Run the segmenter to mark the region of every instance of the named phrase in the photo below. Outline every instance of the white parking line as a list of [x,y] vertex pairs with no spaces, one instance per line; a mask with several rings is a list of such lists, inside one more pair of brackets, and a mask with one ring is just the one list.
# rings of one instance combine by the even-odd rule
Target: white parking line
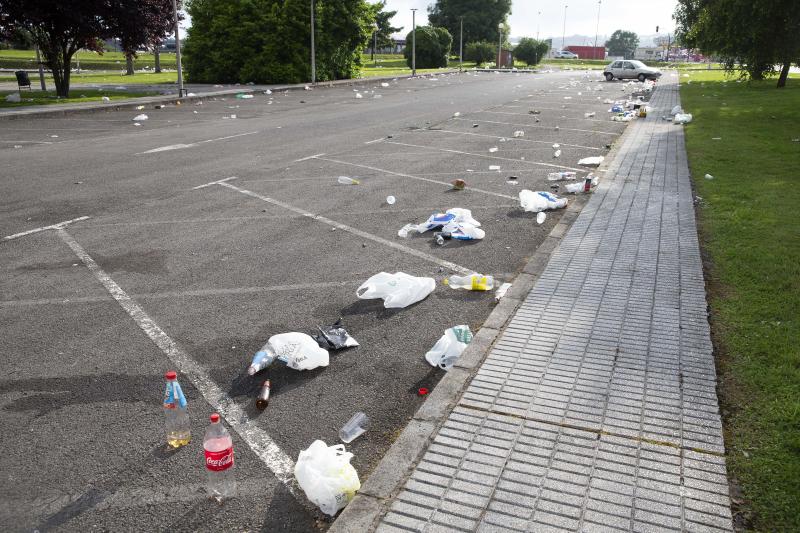
[[[510,138],[515,142],[521,142],[538,143],[551,145],[557,142],[562,146],[594,150],[602,150],[602,148],[592,147],[580,145],[569,144],[556,141],[543,141],[520,138]],[[468,132],[462,132],[453,130],[435,129],[428,129],[422,131],[438,132],[447,133],[476,136],[499,139],[504,138],[508,139],[508,137]]]
[[[551,126],[537,126],[529,124],[512,123],[477,119],[464,119],[458,118],[455,120],[469,120],[473,122],[481,122],[495,124],[508,125],[526,128],[547,129],[552,130],[555,128]],[[619,135],[622,133],[580,129],[570,128],[558,128],[562,131],[573,131],[597,134]]]
[[[485,110],[479,112],[486,113],[506,115],[521,116],[535,116],[528,113],[520,113],[497,111],[493,111]],[[608,122],[605,120],[593,119],[589,118],[575,117],[558,117],[559,120],[578,120],[583,121],[604,122]],[[566,111],[565,109],[561,111]]]
[[76,255],[157,347],[162,350],[183,375],[187,377],[213,408],[219,413],[275,475],[293,494],[297,494],[293,479],[294,463],[260,426],[219,387],[214,382],[204,367],[195,361],[175,343],[119,285],[109,276],[65,229],[57,227],[57,234],[73,251]]
[[[452,187],[451,183],[444,181],[436,180],[415,175],[397,172],[366,165],[359,164],[330,158],[318,158],[318,159],[331,162],[357,167],[393,175],[447,186],[448,187]],[[470,186],[469,185],[468,190],[499,197],[513,200],[517,200],[517,197],[491,191],[481,189]]]
[[216,138],[199,141],[187,144],[176,144],[164,146],[137,153],[134,155],[140,155],[189,148],[198,146],[202,144],[220,141],[259,133],[257,130],[252,132],[249,132],[237,134]]
[[7,236],[4,237],[4,240],[11,240],[19,238],[28,235],[36,233],[53,229],[60,229],[67,225],[72,223],[89,219],[90,217],[86,216],[82,216],[77,218],[57,223],[53,225],[42,227],[35,228],[30,230]]
[[416,145],[406,143],[390,142],[390,144],[394,144],[420,148],[426,148],[430,150],[441,151],[450,153],[454,153],[462,155],[467,155],[484,158],[498,160],[536,165],[562,169],[566,169],[576,171],[584,171],[585,169],[569,167],[562,165],[558,165],[528,160],[523,160],[483,154],[479,154],[451,149]]
[[233,176],[231,177],[230,177],[219,180],[214,181],[194,187],[193,186],[192,190],[197,190],[226,182],[230,180],[238,179],[237,177]]
[[366,239],[374,241],[396,250],[433,263],[456,272],[463,274],[468,274],[475,271],[403,245],[363,231],[333,220],[323,216],[314,214],[302,209],[272,198],[261,195],[255,192],[232,185],[226,181],[220,180],[217,184],[243,194],[283,208],[292,211],[310,219],[318,221]]
[[300,162],[309,160],[317,157],[320,156],[327,155],[324,153],[321,153],[310,156],[309,156],[294,160],[294,162]]
[[379,138],[369,141],[368,141],[363,144],[371,144],[379,142],[384,140],[384,138]]

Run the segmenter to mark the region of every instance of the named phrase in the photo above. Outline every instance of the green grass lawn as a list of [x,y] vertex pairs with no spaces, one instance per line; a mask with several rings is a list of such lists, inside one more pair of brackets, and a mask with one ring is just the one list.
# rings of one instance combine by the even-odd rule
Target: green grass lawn
[[[685,126],[689,162],[698,195],[703,198],[698,211],[701,242],[706,253],[713,335],[717,357],[729,475],[743,496],[734,499],[734,511],[741,526],[758,531],[800,531],[800,312],[800,141],[800,78],[790,79],[785,89],[775,89],[775,80],[748,83],[724,78],[722,72],[694,72],[680,80],[683,109],[693,114],[693,122]],[[713,180],[704,179],[705,173],[714,176]]]
[[98,102],[102,101],[102,96],[108,96],[112,101],[136,97],[151,96],[158,94],[153,92],[135,91],[112,91],[108,90],[104,91],[92,89],[75,89],[70,92],[70,98],[58,98],[53,91],[22,91],[22,101],[18,103],[7,102],[5,99],[8,94],[17,93],[17,91],[0,91],[0,108],[32,106],[33,105],[42,105],[87,102]]
[[[104,71],[84,71],[79,74],[73,72],[70,77],[70,82],[71,86],[80,85],[99,84],[106,85],[112,84],[125,86],[129,85],[177,83],[177,74],[175,71],[169,72],[163,72],[158,74],[147,72],[138,72],[132,76],[118,74],[117,71],[110,72]],[[39,87],[39,78],[38,74],[28,74],[33,87]],[[15,83],[16,79],[14,75],[1,75],[0,82],[11,82]],[[47,88],[54,88],[53,80],[51,74],[45,74],[45,80]]]
[[[80,63],[81,69],[94,70],[125,70],[125,61],[124,54],[120,52],[105,52],[101,55],[90,51],[80,51],[73,56],[72,63],[73,69]],[[0,50],[0,68],[26,68],[33,69],[38,68],[35,59],[35,52],[31,50]],[[134,61],[135,68],[154,67],[154,58],[152,53],[140,53]],[[176,69],[175,53],[161,52],[160,59],[162,68]]]

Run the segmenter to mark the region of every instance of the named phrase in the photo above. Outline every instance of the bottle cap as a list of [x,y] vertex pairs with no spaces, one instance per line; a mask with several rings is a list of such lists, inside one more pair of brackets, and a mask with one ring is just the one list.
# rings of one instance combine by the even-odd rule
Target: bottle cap
[[218,423],[220,419],[220,415],[218,413],[214,413],[210,415],[210,421],[213,423]]
[[167,373],[166,371],[165,377],[166,379],[171,381],[176,379],[177,378],[177,374],[176,371],[168,371]]

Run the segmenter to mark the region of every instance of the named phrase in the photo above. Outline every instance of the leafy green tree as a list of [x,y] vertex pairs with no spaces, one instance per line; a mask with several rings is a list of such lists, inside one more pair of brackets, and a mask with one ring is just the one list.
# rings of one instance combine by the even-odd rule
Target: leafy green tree
[[171,0],[114,0],[110,5],[110,24],[115,36],[119,38],[121,46],[126,58],[127,75],[134,75],[133,61],[139,48],[149,45],[160,40],[174,29],[174,14]]
[[[262,83],[299,83],[310,79],[310,8],[308,0],[191,0],[188,7],[192,22],[184,48],[185,62],[188,80],[196,82],[219,83],[251,82]],[[370,7],[364,0],[317,0],[315,14],[316,74],[319,81],[356,77],[361,67],[360,51],[371,35],[372,14]]]
[[480,41],[487,41],[497,43],[499,39],[498,25],[504,22],[511,12],[511,0],[436,0],[435,4],[428,6],[428,20],[430,25],[444,27],[454,36],[459,36],[461,18],[463,17],[464,44]]
[[482,66],[486,62],[494,60],[497,56],[497,45],[486,41],[469,42],[465,47],[465,58],[469,61],[475,61],[478,66]]
[[[448,64],[448,58],[452,44],[452,37],[448,31],[444,28],[428,26],[421,26],[416,28],[416,68],[435,68],[446,67]],[[413,30],[406,36],[406,44],[404,56],[409,67],[412,67],[413,35]]]
[[606,42],[605,46],[608,50],[609,55],[614,56],[624,56],[625,59],[632,59],[634,55],[635,51],[639,44],[639,40],[637,34],[633,32],[620,30],[616,30]]
[[386,0],[382,0],[374,4],[369,4],[374,22],[378,26],[377,35],[377,44],[378,48],[388,47],[393,45],[392,35],[401,31],[404,27],[395,27],[391,26],[391,20],[397,13],[397,11],[385,11],[386,4]]
[[547,53],[549,49],[547,42],[538,40],[531,38],[522,38],[514,49],[514,57],[525,62],[530,66],[537,65]]
[[796,0],[679,0],[674,16],[677,23],[679,41],[686,46],[700,49],[706,53],[717,55],[729,72],[736,70],[754,80],[774,75],[774,65],[781,65],[777,86],[784,88],[792,62],[800,65],[800,4]]

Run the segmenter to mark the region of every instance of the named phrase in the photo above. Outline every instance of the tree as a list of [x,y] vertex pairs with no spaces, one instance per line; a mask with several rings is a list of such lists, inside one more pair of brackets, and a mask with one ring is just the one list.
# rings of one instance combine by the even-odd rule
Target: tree
[[[190,81],[208,83],[296,83],[310,80],[310,8],[308,0],[192,0],[188,5],[188,12],[192,20],[183,50],[187,77]],[[353,77],[358,74],[361,64],[360,51],[369,40],[373,19],[369,4],[362,0],[317,0],[315,14],[316,73],[318,81]]]
[[497,48],[495,44],[485,41],[469,42],[465,47],[465,59],[476,62],[477,66],[481,66],[485,63],[492,60],[497,57]]
[[392,35],[401,31],[404,27],[395,27],[391,26],[391,20],[397,13],[397,11],[384,11],[386,4],[386,0],[382,0],[374,4],[369,4],[374,22],[378,26],[377,33],[377,44],[378,48],[382,48],[392,46],[393,42]]
[[119,38],[121,47],[126,57],[127,75],[134,75],[133,60],[138,49],[160,41],[164,36],[174,30],[175,19],[171,0],[111,0],[110,9],[110,23],[115,36]]
[[522,38],[514,49],[514,57],[526,62],[530,66],[537,65],[547,53],[549,49],[549,45],[545,42],[531,38]]
[[637,34],[633,32],[620,30],[616,30],[606,42],[605,46],[608,50],[609,55],[614,56],[624,56],[625,59],[632,59],[634,55],[635,51],[639,44],[639,40]]
[[743,76],[758,79],[774,75],[774,65],[781,65],[777,88],[785,86],[791,64],[800,62],[800,4],[794,0],[679,0],[674,16],[678,26],[678,38],[684,45],[699,48],[705,53],[717,55],[721,60],[726,70],[730,72],[738,70]]
[[[416,39],[415,43],[416,57],[416,68],[435,68],[446,67],[448,64],[448,58],[452,44],[452,36],[445,28],[428,26],[416,27]],[[406,36],[406,45],[404,53],[407,64],[412,67],[413,35],[413,30]]]
[[42,0],[0,0],[0,32],[7,36],[11,31],[23,30],[28,31],[42,52],[44,62],[52,72],[57,95],[63,97],[68,97],[69,93],[71,59],[79,49],[88,49],[102,53],[102,39],[112,36],[109,20],[108,6],[104,0],[80,0],[64,1]]
[[499,39],[498,25],[504,22],[511,12],[511,0],[436,0],[436,3],[428,7],[428,20],[430,25],[444,27],[454,36],[459,36],[461,18],[463,18],[464,44],[479,41],[485,41],[497,43]]

